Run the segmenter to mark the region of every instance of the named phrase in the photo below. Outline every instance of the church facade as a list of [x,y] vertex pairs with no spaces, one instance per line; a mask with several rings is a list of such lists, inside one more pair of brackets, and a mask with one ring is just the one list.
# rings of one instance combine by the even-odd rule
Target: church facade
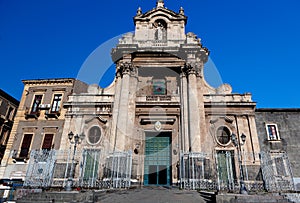
[[[203,68],[209,57],[209,50],[203,46],[200,39],[193,33],[185,33],[185,27],[187,20],[182,7],[177,13],[166,8],[163,1],[159,0],[155,8],[144,13],[139,8],[134,18],[135,32],[124,35],[111,53],[116,66],[116,74],[114,82],[108,87],[103,89],[96,85],[88,86],[80,81],[63,79],[50,81],[26,81],[25,88],[17,115],[22,122],[16,122],[10,142],[10,146],[6,151],[6,160],[2,164],[2,178],[12,178],[14,174],[20,174],[24,181],[25,186],[48,187],[58,187],[75,186],[92,188],[103,187],[128,187],[132,184],[145,185],[178,185],[184,188],[235,191],[246,185],[248,190],[259,190],[264,188],[263,175],[270,175],[262,172],[261,149],[264,145],[259,137],[256,120],[256,104],[249,93],[243,94],[232,93],[231,85],[224,84],[217,88],[211,87],[205,80]],[[56,105],[62,113],[54,112],[48,115],[26,114],[25,109],[32,113],[32,108],[51,109]],[[49,91],[54,97],[48,101],[49,106],[43,106],[44,100],[40,98],[38,106],[33,105],[37,95],[45,95]],[[13,156],[11,151],[25,153],[25,147],[27,156]],[[292,182],[292,174],[286,173],[286,181]],[[35,135],[24,145],[24,139],[29,139],[27,135]],[[54,91],[59,91],[60,98],[55,99]],[[42,141],[42,137],[50,134],[54,136]],[[68,84],[68,88],[64,88],[64,84]],[[30,101],[28,94],[32,93]]]

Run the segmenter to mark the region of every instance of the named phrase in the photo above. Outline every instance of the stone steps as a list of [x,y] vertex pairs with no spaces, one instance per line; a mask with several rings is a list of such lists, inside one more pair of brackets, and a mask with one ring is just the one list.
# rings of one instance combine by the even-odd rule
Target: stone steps
[[[152,193],[159,194],[163,197],[160,198],[170,198],[170,194],[179,199],[183,195],[185,195],[187,202],[192,202],[193,198],[197,198],[197,192],[193,191],[189,191],[173,189],[167,189],[163,188],[159,189],[143,188],[138,189],[124,190],[117,190],[95,191],[91,190],[87,191],[80,191],[82,192],[74,191],[69,192],[63,191],[58,192],[45,191],[41,193],[34,193],[30,194],[25,197],[21,198],[16,201],[18,203],[31,203],[35,202],[40,203],[82,203],[103,202],[101,201],[107,202],[107,199],[121,197],[128,202],[128,198],[136,198],[135,194],[136,195],[149,198],[148,193]],[[203,191],[199,191],[198,198],[200,198],[199,193],[204,203],[205,202],[218,202],[223,203],[227,202],[234,203],[285,203],[292,202],[287,199],[283,196],[278,194],[273,194],[269,193],[263,194],[253,194],[249,195],[233,194],[217,194],[214,192]],[[157,197],[157,195],[151,199],[147,199],[151,201]]]
[[223,202],[242,203],[287,203],[291,202],[283,196],[277,194],[273,194],[255,195],[256,194],[250,195],[231,194],[221,194],[216,196],[216,202]]
[[93,201],[93,196],[92,192],[44,192],[40,193],[33,193],[21,198],[16,201],[18,203],[33,203],[31,202],[46,203],[52,202],[59,203],[92,203]]
[[216,196],[215,192],[201,191],[199,191],[200,196],[207,202],[209,202],[207,203],[213,202],[211,203],[216,202]]

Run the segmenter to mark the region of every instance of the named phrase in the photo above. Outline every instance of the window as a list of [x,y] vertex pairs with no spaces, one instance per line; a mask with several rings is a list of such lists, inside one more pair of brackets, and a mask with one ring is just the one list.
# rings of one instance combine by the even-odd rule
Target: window
[[44,150],[50,150],[52,148],[53,134],[45,134],[42,146],[43,151]]
[[29,150],[30,148],[31,142],[33,135],[34,134],[24,134],[23,140],[22,142],[21,149],[19,157],[22,158],[27,158],[29,154]]
[[166,93],[166,89],[165,80],[161,79],[155,79],[157,80],[153,80],[153,95],[165,95]]
[[55,94],[53,100],[51,110],[51,112],[58,112],[60,109],[61,102],[62,98],[62,94]]
[[266,128],[268,137],[268,140],[278,140],[280,139],[277,126],[276,124],[266,124]]
[[228,143],[229,143],[230,139],[230,131],[227,127],[223,126],[221,127],[219,127],[217,131],[217,139],[219,143],[224,145]]
[[4,128],[3,128],[1,133],[0,140],[0,145],[6,145],[9,137],[8,135],[9,133],[8,129]]
[[34,114],[38,113],[39,111],[39,106],[41,103],[43,95],[35,95],[33,103],[31,110],[31,113]]
[[13,119],[14,109],[13,107],[9,107],[7,112],[6,117],[7,119],[12,120]]
[[95,144],[99,142],[101,135],[101,130],[98,126],[94,126],[92,127],[91,127],[88,133],[88,137],[89,141],[91,144]]

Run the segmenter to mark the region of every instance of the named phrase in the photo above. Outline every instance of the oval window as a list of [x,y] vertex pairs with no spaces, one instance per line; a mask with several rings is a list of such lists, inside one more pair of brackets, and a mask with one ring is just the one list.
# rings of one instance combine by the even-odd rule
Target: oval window
[[95,143],[99,142],[101,135],[101,130],[98,126],[94,126],[90,128],[88,134],[89,142],[92,144],[97,144]]
[[227,127],[221,126],[223,127],[218,128],[217,133],[217,139],[219,143],[225,145],[225,144],[229,143],[230,139],[230,131]]

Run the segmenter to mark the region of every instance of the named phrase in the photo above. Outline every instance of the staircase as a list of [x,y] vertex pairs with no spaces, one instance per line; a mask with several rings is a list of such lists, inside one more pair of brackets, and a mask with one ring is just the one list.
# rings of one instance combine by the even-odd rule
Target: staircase
[[33,202],[40,203],[91,203],[96,202],[93,200],[94,196],[92,191],[86,192],[79,192],[75,191],[69,192],[61,191],[63,192],[47,192],[37,193],[33,193],[21,198],[16,201],[18,203],[35,203]]
[[231,194],[221,194],[216,196],[216,202],[220,202],[220,203],[224,202],[241,203],[287,203],[292,202],[285,198],[285,197],[278,194],[273,194],[267,193],[269,194],[261,194],[263,195],[255,194],[249,195]]
[[200,196],[208,203],[212,203],[216,202],[216,193],[214,192],[203,191],[199,191]]

